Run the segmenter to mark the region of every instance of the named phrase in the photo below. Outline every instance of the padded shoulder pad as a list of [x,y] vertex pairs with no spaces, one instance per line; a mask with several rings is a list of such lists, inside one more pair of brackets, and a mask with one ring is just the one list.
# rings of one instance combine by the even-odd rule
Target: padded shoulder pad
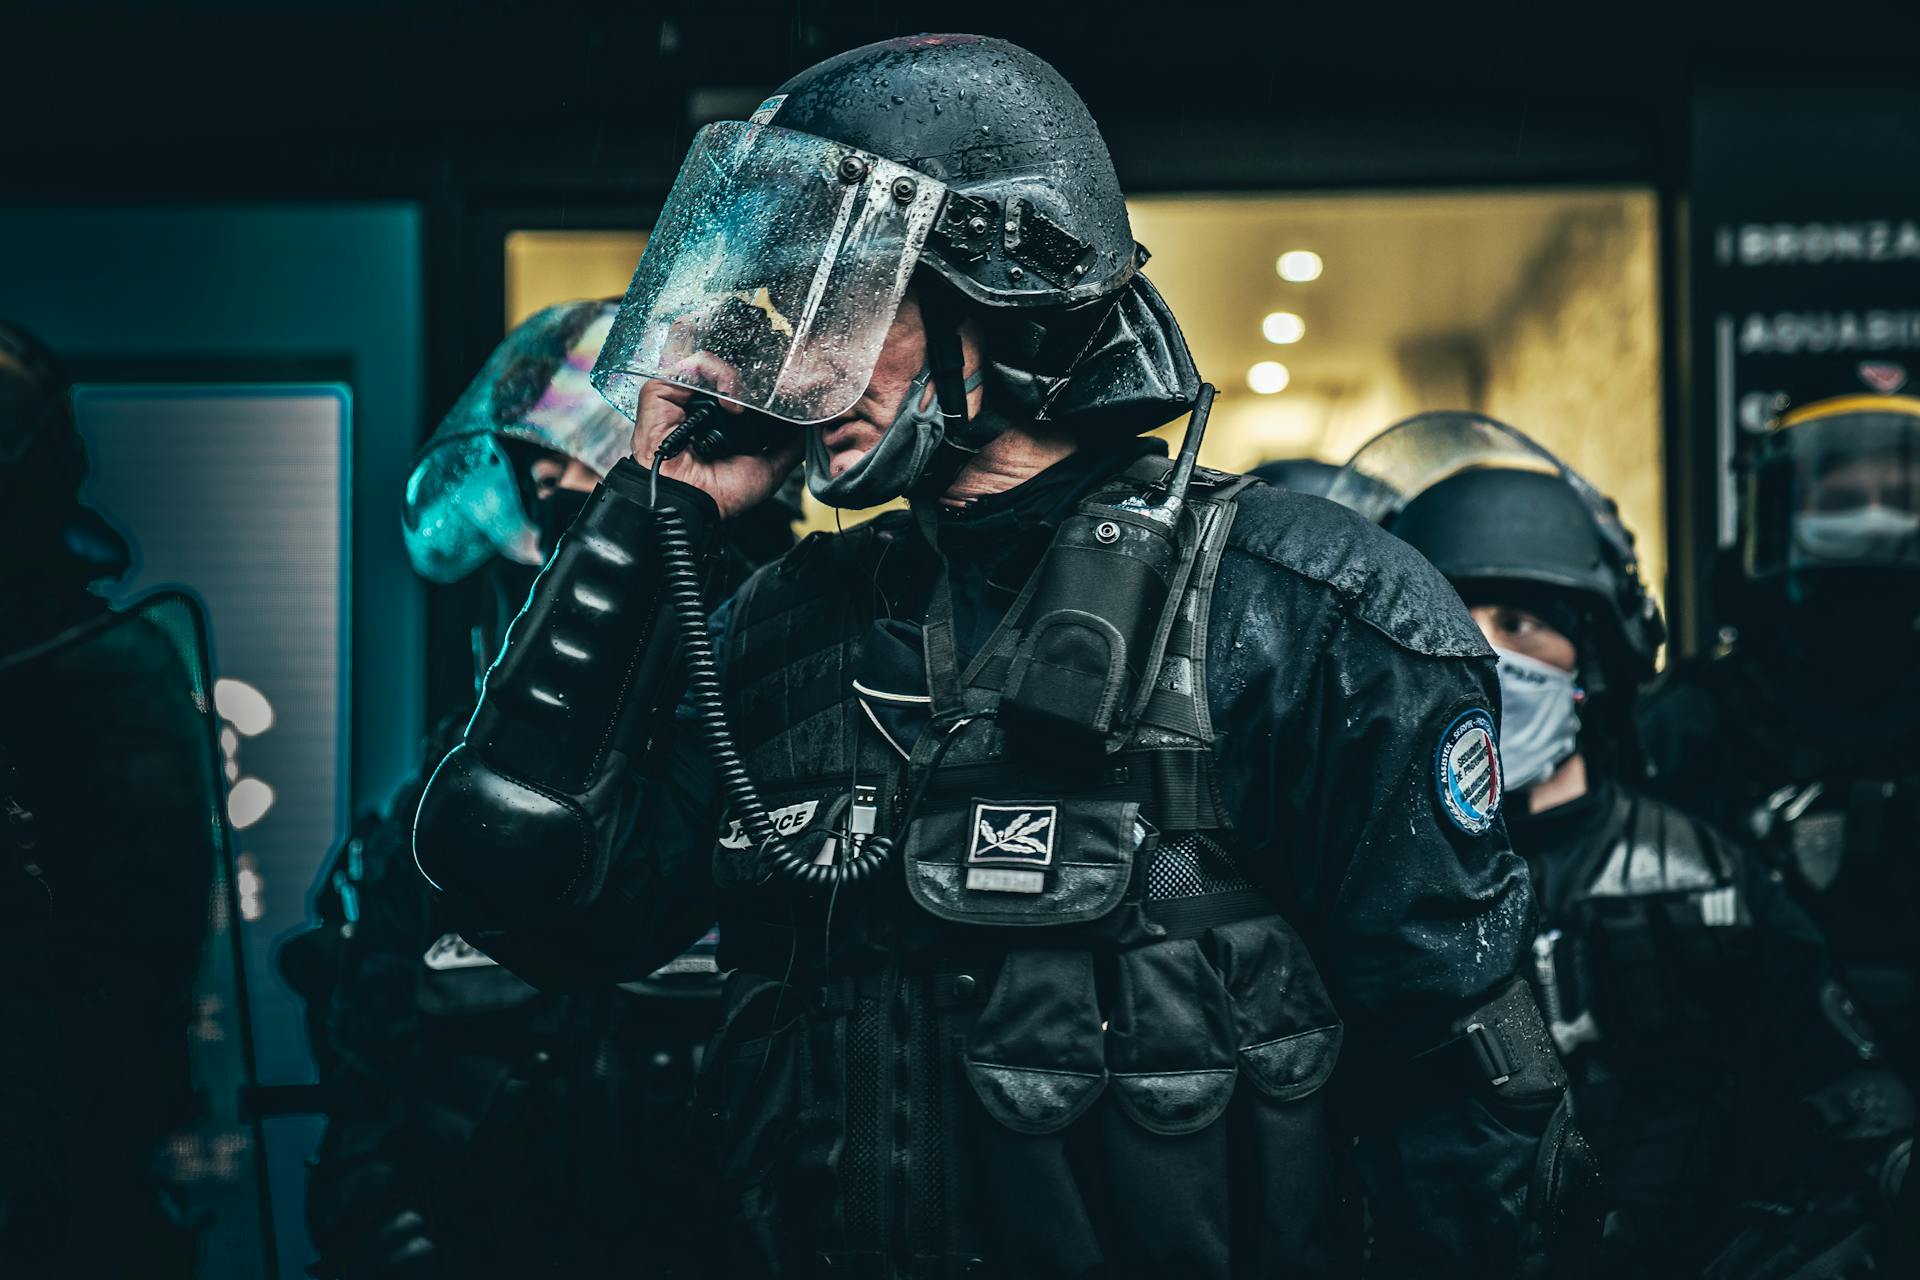
[[1624,897],[1737,887],[1743,851],[1702,821],[1674,807],[1638,793],[1623,791],[1615,800],[1611,851],[1600,872],[1581,897]]
[[1413,549],[1352,511],[1318,497],[1255,484],[1238,495],[1235,501],[1238,513],[1229,535],[1229,546],[1333,589],[1350,615],[1374,628],[1403,649],[1435,657],[1488,657],[1492,652],[1447,580]]

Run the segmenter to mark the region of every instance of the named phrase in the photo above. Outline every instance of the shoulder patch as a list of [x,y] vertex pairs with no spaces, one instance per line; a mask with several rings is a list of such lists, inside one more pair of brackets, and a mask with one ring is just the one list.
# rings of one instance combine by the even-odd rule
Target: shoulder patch
[[1443,813],[1456,828],[1473,837],[1489,832],[1498,815],[1503,794],[1494,725],[1490,712],[1476,707],[1455,717],[1443,732],[1434,752],[1435,795]]

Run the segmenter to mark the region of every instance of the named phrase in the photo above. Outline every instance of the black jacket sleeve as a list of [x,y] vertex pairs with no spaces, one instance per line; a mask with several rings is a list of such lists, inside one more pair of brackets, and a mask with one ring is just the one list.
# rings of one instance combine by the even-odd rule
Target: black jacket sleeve
[[1458,599],[1430,567],[1365,523],[1309,499],[1255,492],[1241,513],[1218,580],[1208,649],[1210,690],[1228,800],[1249,874],[1263,878],[1306,936],[1349,1034],[1337,1082],[1359,1140],[1357,1152],[1374,1219],[1376,1274],[1508,1275],[1519,1262],[1528,1188],[1550,1107],[1516,1115],[1412,1059],[1459,1030],[1461,1019],[1515,981],[1535,913],[1530,882],[1499,821],[1462,824],[1447,816],[1436,766],[1446,733],[1465,714],[1499,714],[1494,663]]
[[[469,941],[530,981],[544,987],[643,977],[697,939],[714,917],[707,859],[714,829],[716,787],[698,743],[660,710],[671,700],[679,635],[665,604],[670,585],[663,563],[664,520],[651,504],[646,474],[627,459],[615,467],[552,555],[486,680],[479,706],[462,742],[439,764],[424,793],[414,826],[415,860]],[[718,517],[711,499],[697,489],[662,478],[657,492],[698,556],[711,563]]]

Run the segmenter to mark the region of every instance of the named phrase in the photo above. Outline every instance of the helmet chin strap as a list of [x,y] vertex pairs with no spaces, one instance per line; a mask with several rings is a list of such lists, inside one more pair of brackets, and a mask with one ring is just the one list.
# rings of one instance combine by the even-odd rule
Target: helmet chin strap
[[910,503],[939,499],[984,445],[1000,433],[1001,425],[991,413],[978,420],[970,418],[963,342],[961,338],[962,312],[938,289],[923,290],[921,309],[927,344],[927,362],[944,426],[941,443],[907,493]]

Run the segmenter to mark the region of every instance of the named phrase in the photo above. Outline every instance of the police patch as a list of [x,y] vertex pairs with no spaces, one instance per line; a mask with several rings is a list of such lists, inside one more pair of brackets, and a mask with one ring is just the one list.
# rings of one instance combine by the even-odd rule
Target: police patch
[[[812,820],[818,808],[819,801],[810,800],[773,809],[768,815],[777,833],[783,837],[791,835],[807,826]],[[741,820],[735,817],[718,841],[721,848],[738,850],[752,847],[752,840],[745,831]]]
[[1053,856],[1055,827],[1058,810],[1054,804],[1010,805],[975,802],[968,860],[972,863],[993,862],[1042,867],[1050,865]]
[[1437,798],[1448,819],[1460,830],[1473,837],[1487,833],[1498,815],[1502,792],[1493,720],[1487,710],[1476,708],[1457,716],[1443,733],[1436,750],[1434,767]]
[[1053,860],[1058,813],[1057,804],[999,804],[979,800],[973,805],[966,886],[970,890],[1035,894],[1045,892],[1046,869]]

